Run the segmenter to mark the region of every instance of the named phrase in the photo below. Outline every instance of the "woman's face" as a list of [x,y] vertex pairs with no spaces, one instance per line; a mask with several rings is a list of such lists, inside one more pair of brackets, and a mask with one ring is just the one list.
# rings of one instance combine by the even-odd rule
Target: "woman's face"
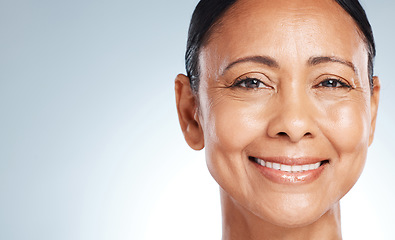
[[225,193],[244,208],[265,220],[281,226],[302,226],[315,221],[343,197],[355,183],[360,175],[364,165],[368,147],[372,141],[378,97],[378,87],[371,93],[368,79],[366,46],[353,20],[334,0],[283,0],[277,1],[239,0],[224,16],[199,54],[200,78],[197,121],[202,128],[208,169]]

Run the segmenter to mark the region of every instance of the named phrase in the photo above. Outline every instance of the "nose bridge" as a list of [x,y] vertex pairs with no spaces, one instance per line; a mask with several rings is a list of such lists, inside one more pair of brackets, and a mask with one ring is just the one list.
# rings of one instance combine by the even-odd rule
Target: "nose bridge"
[[277,109],[274,117],[269,124],[268,129],[268,135],[272,137],[288,137],[290,141],[295,142],[299,141],[304,137],[312,137],[314,134],[314,122],[310,115],[313,108],[307,93],[303,86],[305,84],[296,84],[293,81],[293,84],[288,84],[280,89],[277,96]]
[[294,84],[282,89],[279,94],[280,105],[280,109],[282,110],[281,114],[282,114],[284,118],[289,118],[289,120],[300,120],[306,117],[306,108],[309,104],[308,103],[308,98],[306,92],[303,87],[299,85]]

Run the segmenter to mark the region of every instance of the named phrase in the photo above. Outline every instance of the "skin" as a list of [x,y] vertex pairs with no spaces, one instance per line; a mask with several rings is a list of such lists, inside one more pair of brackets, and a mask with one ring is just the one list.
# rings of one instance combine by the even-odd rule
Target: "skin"
[[[368,76],[366,46],[354,21],[336,2],[329,0],[240,0],[225,13],[199,54],[200,76],[199,94],[195,95],[190,88],[188,78],[180,73],[175,80],[176,100],[180,124],[187,143],[194,149],[199,150],[205,147],[207,165],[211,174],[220,186],[223,221],[223,239],[341,239],[339,200],[348,192],[358,179],[364,167],[368,147],[373,139],[380,89],[378,78],[374,77],[374,90],[370,91]],[[273,158],[301,159],[305,158],[324,159],[328,161],[319,177],[311,182],[292,184],[273,182],[262,174],[251,160],[251,156],[262,158]]]

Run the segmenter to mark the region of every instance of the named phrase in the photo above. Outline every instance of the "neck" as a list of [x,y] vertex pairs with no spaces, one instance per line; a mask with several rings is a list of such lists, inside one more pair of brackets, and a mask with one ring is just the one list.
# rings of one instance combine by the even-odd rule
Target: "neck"
[[260,218],[235,202],[226,192],[221,189],[222,222],[222,228],[223,240],[228,240],[249,239],[253,240],[257,239],[264,240],[268,239],[273,240],[291,240],[300,239],[307,240],[311,239],[332,240],[341,240],[340,207],[338,202],[329,210],[316,221],[305,226],[294,228],[290,228],[274,225]]

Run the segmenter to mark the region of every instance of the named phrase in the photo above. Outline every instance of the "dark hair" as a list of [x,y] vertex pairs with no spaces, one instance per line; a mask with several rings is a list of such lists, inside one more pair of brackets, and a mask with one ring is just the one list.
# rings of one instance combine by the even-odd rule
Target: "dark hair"
[[[197,5],[193,13],[190,24],[188,34],[187,47],[185,57],[186,71],[189,78],[191,87],[194,93],[198,93],[199,81],[199,62],[198,58],[201,47],[205,44],[211,31],[215,26],[224,14],[237,0],[201,0]],[[354,20],[363,35],[363,38],[367,46],[368,58],[368,74],[371,91],[373,88],[373,64],[376,53],[375,44],[371,26],[364,10],[358,0],[335,0]]]

